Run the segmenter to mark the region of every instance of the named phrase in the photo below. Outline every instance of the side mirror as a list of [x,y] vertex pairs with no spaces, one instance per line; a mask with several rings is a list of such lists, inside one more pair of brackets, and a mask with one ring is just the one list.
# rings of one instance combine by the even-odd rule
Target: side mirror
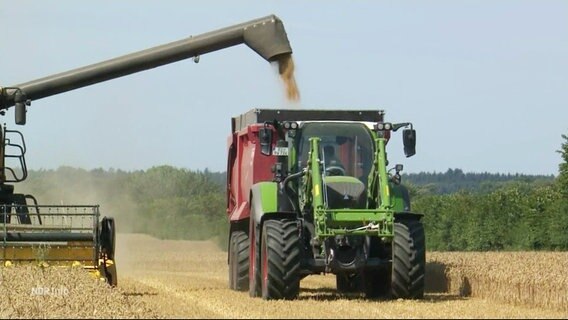
[[25,125],[26,123],[26,104],[23,102],[16,102],[15,105],[15,123],[18,125]]
[[19,89],[17,89],[17,90],[14,97],[15,105],[15,123],[18,125],[25,125],[26,123],[26,118],[27,106],[31,105],[31,100],[27,100],[25,94]]
[[414,155],[416,153],[415,149],[416,143],[416,131],[413,129],[405,129],[402,134],[403,136],[404,154],[405,152],[406,157],[410,157]]
[[268,127],[264,127],[260,129],[259,130],[259,137],[261,149],[261,154],[269,156],[272,152],[272,129]]

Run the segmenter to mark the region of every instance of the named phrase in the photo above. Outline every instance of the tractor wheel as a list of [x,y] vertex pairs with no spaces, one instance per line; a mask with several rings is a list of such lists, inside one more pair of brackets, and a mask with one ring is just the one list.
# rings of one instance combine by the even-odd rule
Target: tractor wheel
[[249,238],[245,231],[236,231],[231,234],[229,258],[229,274],[230,288],[237,291],[244,291],[248,290],[249,280]]
[[388,297],[389,290],[390,288],[389,284],[390,284],[388,273],[388,268],[375,268],[373,269],[365,270],[361,272],[362,284],[364,293],[366,298],[371,299],[382,297]]
[[[388,297],[390,290],[390,267],[377,267],[373,268],[367,268],[361,271],[360,270],[361,288],[367,298],[372,299],[382,297]],[[370,258],[391,259],[392,245],[383,243],[377,236],[367,236],[365,240],[365,247],[368,255]]]
[[341,293],[353,293],[359,291],[360,277],[358,274],[337,274],[336,277],[336,287],[338,292]]
[[392,259],[391,292],[393,298],[414,299],[423,299],[424,291],[425,263],[425,236],[422,222],[415,220],[400,220],[395,222],[394,229],[394,235]]
[[275,299],[295,299],[299,293],[301,252],[300,251],[300,238],[298,230],[298,223],[294,220],[268,220],[263,225],[262,231],[261,252],[261,270],[262,298],[266,300]]

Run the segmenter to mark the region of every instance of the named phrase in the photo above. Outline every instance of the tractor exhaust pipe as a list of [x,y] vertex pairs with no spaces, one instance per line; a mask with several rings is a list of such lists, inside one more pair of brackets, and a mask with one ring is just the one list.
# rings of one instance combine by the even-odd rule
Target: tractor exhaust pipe
[[[272,62],[291,54],[292,50],[285,31],[282,21],[273,14],[265,17],[180,40],[83,67],[16,85],[3,88],[0,95],[0,109],[6,109],[18,103],[19,118],[23,117],[21,113],[25,113],[25,105],[29,105],[30,101],[69,91],[164,65],[244,43],[266,60]],[[19,120],[20,124],[26,120]]]

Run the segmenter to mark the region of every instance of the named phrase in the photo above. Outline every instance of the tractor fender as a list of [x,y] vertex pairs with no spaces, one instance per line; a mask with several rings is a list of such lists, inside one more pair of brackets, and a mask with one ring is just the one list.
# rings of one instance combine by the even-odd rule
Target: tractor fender
[[292,216],[296,218],[296,214],[293,208],[291,201],[287,195],[283,193],[276,182],[259,182],[261,183],[254,184],[251,189],[251,197],[250,202],[253,215],[251,218],[255,225],[260,225],[264,220],[273,218],[288,217]]
[[391,202],[395,211],[403,212],[410,212],[411,208],[410,198],[408,190],[404,185],[389,183]]
[[395,221],[400,220],[416,220],[418,221],[424,217],[424,214],[422,213],[408,212],[395,212],[394,215]]

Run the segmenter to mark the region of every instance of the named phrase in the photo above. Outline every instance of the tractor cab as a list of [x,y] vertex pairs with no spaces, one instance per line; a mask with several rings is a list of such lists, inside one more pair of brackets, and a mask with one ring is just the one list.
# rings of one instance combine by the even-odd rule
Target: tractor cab
[[297,168],[301,169],[307,166],[310,150],[310,138],[316,137],[320,139],[320,148],[319,153],[321,161],[321,170],[325,187],[325,197],[326,207],[335,209],[344,208],[364,208],[366,204],[366,194],[368,177],[373,163],[374,147],[373,141],[369,127],[365,123],[357,122],[306,122],[301,125],[297,138]]

